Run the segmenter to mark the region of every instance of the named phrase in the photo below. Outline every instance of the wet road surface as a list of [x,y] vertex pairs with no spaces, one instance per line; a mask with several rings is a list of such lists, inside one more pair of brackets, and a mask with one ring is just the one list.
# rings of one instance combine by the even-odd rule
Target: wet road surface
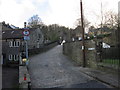
[[73,63],[69,58],[62,54],[62,47],[63,46],[59,45],[50,50],[41,54],[40,54],[30,57],[30,61],[29,66],[28,66],[31,79],[32,88],[107,88],[107,86],[105,84],[101,83],[86,75],[81,72],[80,71],[79,69],[80,67],[74,65]]

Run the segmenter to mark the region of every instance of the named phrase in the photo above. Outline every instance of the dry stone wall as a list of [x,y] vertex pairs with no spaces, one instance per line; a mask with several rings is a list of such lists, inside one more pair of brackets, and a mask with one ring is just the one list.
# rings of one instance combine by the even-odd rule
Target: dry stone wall
[[[63,46],[63,53],[69,57],[79,65],[82,66],[83,64],[82,48],[82,41],[77,41],[73,42],[65,43]],[[96,59],[97,61],[96,55],[95,42],[92,40],[86,40],[85,43],[85,48],[86,46],[85,51],[85,55],[86,63],[87,67],[96,68],[97,67],[97,63]]]

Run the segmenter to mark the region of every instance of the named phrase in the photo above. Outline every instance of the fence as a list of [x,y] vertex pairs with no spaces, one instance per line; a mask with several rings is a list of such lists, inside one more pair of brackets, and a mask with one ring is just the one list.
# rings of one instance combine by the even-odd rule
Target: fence
[[101,52],[102,60],[101,61],[102,65],[111,67],[115,68],[119,66],[120,60],[120,52],[119,54],[120,50],[119,52],[119,47],[113,47],[109,48],[102,48],[102,54]]
[[119,53],[119,48],[117,47],[113,47],[109,48],[103,48],[102,51],[102,58],[105,59],[119,59],[120,58]]

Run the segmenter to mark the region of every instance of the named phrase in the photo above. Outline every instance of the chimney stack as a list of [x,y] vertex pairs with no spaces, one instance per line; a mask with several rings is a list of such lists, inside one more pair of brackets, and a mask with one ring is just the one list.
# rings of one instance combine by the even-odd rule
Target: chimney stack
[[26,22],[24,22],[24,28],[26,28]]

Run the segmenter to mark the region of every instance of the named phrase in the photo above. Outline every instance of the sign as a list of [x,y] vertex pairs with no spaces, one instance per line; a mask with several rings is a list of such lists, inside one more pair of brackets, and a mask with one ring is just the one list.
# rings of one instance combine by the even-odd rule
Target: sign
[[28,36],[24,36],[24,40],[30,40],[30,37]]
[[95,50],[95,48],[88,48],[88,50]]
[[23,33],[24,36],[29,36],[30,33],[29,30],[24,30]]
[[82,50],[84,50],[84,46],[82,46]]

